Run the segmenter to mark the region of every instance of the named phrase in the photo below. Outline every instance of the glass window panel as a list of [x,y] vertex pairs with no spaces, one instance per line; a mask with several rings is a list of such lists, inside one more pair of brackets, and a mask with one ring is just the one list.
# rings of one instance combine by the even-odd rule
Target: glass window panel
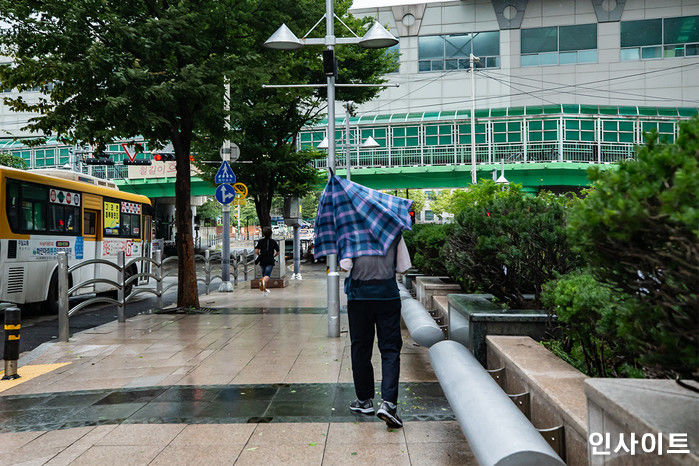
[[559,123],[555,120],[545,120],[544,123],[544,129],[548,130],[553,129],[557,129],[557,123]]
[[[465,59],[461,58],[463,59],[458,59],[459,65],[459,69],[470,69],[470,66],[469,59]],[[476,66],[478,65],[473,65]]]
[[438,136],[428,136],[426,137],[425,138],[425,144],[428,145],[437,145],[438,143]]
[[519,122],[508,122],[508,131],[520,131],[521,129],[521,123]]
[[647,132],[651,131],[655,129],[657,130],[657,124],[653,122],[643,122],[642,125],[642,131]]
[[699,16],[689,16],[687,17],[665,18],[663,27],[664,41],[665,44],[670,44],[694,42],[699,42]]
[[507,137],[506,133],[496,133],[493,135],[494,141],[495,142],[497,143],[502,142],[507,142]]
[[374,137],[377,138],[385,138],[386,136],[386,128],[376,128],[378,129],[374,129]]
[[487,57],[486,60],[486,66],[489,68],[495,68],[499,67],[499,57]]
[[627,21],[622,21],[620,27],[621,43],[621,47],[640,46],[662,44],[662,19],[651,19],[649,20]]
[[541,130],[542,126],[542,122],[540,120],[538,121],[530,121],[529,124],[529,129],[532,130]]
[[577,52],[578,58],[578,63],[596,63],[598,59],[598,53],[596,49],[594,50],[581,50]]
[[615,121],[603,121],[603,130],[606,131],[616,131],[617,129],[617,122]]
[[628,49],[621,49],[620,52],[620,58],[622,61],[639,60],[640,60],[640,49],[638,48],[630,48]]
[[547,141],[555,141],[558,139],[556,131],[545,131],[544,134],[544,140]]
[[590,120],[583,120],[580,122],[581,126],[581,130],[585,130],[594,131],[594,121]]
[[684,56],[684,45],[670,45],[664,47],[664,53],[663,55],[665,58],[680,57]]
[[646,59],[654,59],[662,57],[662,48],[659,46],[654,46],[652,47],[645,47],[641,49],[641,58]]
[[558,34],[556,27],[543,27],[543,28],[521,29],[521,53],[527,53],[548,52],[558,50],[558,42],[557,38]]
[[685,55],[688,56],[694,56],[699,55],[699,44],[687,44],[685,48]]
[[617,139],[617,135],[619,135],[615,132],[604,132],[603,139],[603,141],[608,142],[618,142]]
[[440,125],[439,128],[439,134],[442,135],[450,135],[451,133],[451,125]]
[[448,70],[454,70],[459,69],[459,60],[455,59],[449,59],[445,60],[445,69]]
[[517,132],[518,133],[508,133],[508,136],[509,142],[521,142],[521,133]]
[[418,134],[418,127],[412,126],[414,127],[407,127],[406,131],[406,135],[409,136],[417,136]]
[[559,55],[559,64],[563,65],[566,64],[572,64],[577,63],[578,59],[578,52],[572,51],[574,52],[561,52]]
[[586,131],[581,131],[581,140],[584,141],[595,141],[594,132]]
[[444,55],[444,40],[443,36],[423,36],[418,39],[419,60],[429,59],[442,59]]
[[559,26],[559,51],[567,51],[591,49],[597,49],[597,24],[586,24],[582,25]]
[[622,132],[624,133],[619,133],[619,142],[625,142],[630,143],[634,142],[633,139],[633,133],[628,133]]
[[659,123],[659,129],[658,127],[659,132],[664,133],[674,133],[674,127],[673,123]]
[[566,129],[572,130],[576,130],[580,128],[580,121],[578,120],[567,120],[565,121]]
[[541,65],[554,65],[558,64],[558,53],[556,52],[551,52],[549,53],[541,53],[540,55],[540,59]]
[[627,121],[623,121],[619,122],[619,131],[623,131],[628,132],[633,131],[633,122]]
[[406,145],[409,146],[417,146],[419,143],[418,137],[407,137],[406,140]]
[[393,139],[393,146],[396,147],[404,147],[405,145],[405,138],[403,137],[398,137]]
[[530,130],[529,137],[529,141],[534,142],[538,142],[542,141],[542,135],[540,131],[536,131],[532,132]]
[[405,136],[405,128],[403,127],[394,127],[393,130],[393,135],[396,136]]
[[419,71],[431,71],[431,62],[429,61],[419,61]]
[[486,138],[485,134],[481,133],[476,133],[475,143],[482,144],[486,142]]
[[462,35],[449,35],[444,38],[444,42],[445,46],[444,51],[444,56],[447,58],[458,58],[469,57],[471,50],[471,34],[466,34]]
[[475,36],[473,40],[473,53],[477,56],[499,56],[500,52],[499,31],[491,31],[487,32],[481,32],[475,33]]
[[431,64],[432,71],[440,71],[444,70],[444,61],[442,60],[432,60],[432,66]]
[[425,129],[425,134],[428,135],[437,135],[438,133],[438,127],[436,126],[426,126]]
[[497,122],[493,124],[493,131],[496,132],[505,132],[507,129],[507,124],[504,122]]
[[579,131],[575,131],[567,130],[565,133],[565,139],[567,140],[571,140],[575,141],[579,140]]
[[447,136],[441,135],[443,136],[439,136],[439,144],[442,145],[448,145],[452,143],[451,136],[452,135],[445,135]]
[[531,55],[522,55],[521,58],[521,66],[538,66],[539,62],[539,58],[538,54],[535,54]]

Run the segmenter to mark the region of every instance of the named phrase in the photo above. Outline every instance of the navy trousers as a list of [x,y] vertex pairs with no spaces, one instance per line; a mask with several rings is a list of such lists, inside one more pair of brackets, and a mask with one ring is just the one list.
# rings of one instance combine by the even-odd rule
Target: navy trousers
[[383,400],[393,403],[397,403],[400,366],[400,352],[402,345],[400,326],[401,299],[392,300],[354,300],[348,301],[348,313],[351,344],[351,355],[353,376],[356,395],[359,400],[374,399],[374,374],[371,359],[374,341],[375,328],[382,361],[382,379],[381,388]]

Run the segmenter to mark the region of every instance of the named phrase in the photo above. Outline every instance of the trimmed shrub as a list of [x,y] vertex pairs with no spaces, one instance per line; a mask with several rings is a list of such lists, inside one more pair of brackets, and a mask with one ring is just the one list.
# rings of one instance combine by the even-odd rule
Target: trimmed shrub
[[[449,237],[444,256],[448,271],[465,290],[480,290],[490,293],[510,307],[538,307],[542,285],[558,274],[566,273],[577,265],[577,257],[570,252],[565,232],[566,219],[565,204],[569,202],[548,194],[537,197],[525,196],[514,190],[507,190],[479,204],[466,206],[457,218],[453,234]],[[534,302],[524,298],[524,294],[535,294]]]
[[447,238],[453,229],[453,224],[415,224],[412,231],[407,231],[403,233],[405,241],[412,259],[413,266],[420,270],[423,274],[434,276],[446,276],[447,272],[441,252]]
[[638,354],[647,374],[653,376],[691,376],[699,366],[699,259],[699,119],[695,118],[689,122],[681,123],[681,132],[675,144],[658,144],[657,134],[649,135],[645,146],[638,150],[637,160],[620,163],[618,170],[603,171],[593,168],[589,174],[595,185],[585,200],[575,206],[570,216],[569,235],[578,250],[589,262],[596,277],[627,296],[620,314],[620,331],[630,346],[628,352]]

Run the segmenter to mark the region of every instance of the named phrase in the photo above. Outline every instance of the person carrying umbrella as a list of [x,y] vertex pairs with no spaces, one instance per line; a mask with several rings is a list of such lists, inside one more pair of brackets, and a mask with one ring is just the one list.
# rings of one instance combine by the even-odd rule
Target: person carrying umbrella
[[332,175],[321,197],[316,220],[316,234],[314,252],[316,258],[337,253],[342,269],[349,273],[344,283],[348,301],[348,313],[353,377],[357,399],[349,404],[350,411],[371,415],[375,413],[373,402],[374,392],[374,375],[371,360],[375,330],[382,359],[381,405],[375,414],[391,428],[400,428],[403,424],[397,413],[398,386],[402,340],[400,326],[401,301],[395,278],[396,272],[403,273],[412,266],[401,232],[411,228],[409,213],[412,201],[385,194]]

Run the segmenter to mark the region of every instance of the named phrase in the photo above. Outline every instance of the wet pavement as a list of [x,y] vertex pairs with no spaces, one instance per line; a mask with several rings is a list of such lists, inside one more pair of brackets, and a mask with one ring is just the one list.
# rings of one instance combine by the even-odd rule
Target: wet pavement
[[[341,315],[341,337],[328,339],[324,274],[320,268],[282,290],[273,290],[270,296],[240,285],[233,293],[201,295],[202,306],[218,308],[215,312],[200,314],[139,314],[120,324],[114,321],[73,334],[69,343],[47,342],[22,357],[19,365],[35,374],[14,385],[0,383],[0,464],[276,464],[470,464],[475,462],[431,368],[427,351],[415,345],[405,331],[401,360],[399,411],[405,422],[405,429],[389,429],[375,417],[350,413],[346,405],[354,398],[346,314]],[[375,346],[373,361],[377,383],[376,403],[380,402],[380,354]]]

